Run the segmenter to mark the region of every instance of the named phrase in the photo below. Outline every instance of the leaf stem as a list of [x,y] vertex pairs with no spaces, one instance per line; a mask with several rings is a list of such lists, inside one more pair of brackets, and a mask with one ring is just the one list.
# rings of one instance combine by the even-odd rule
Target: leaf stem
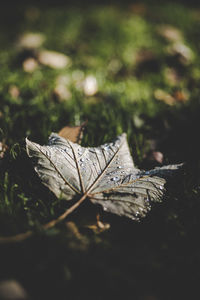
[[[43,225],[42,224],[42,228],[46,230],[51,228],[62,221],[70,214],[86,199],[87,195],[87,193],[85,193],[77,202],[68,209],[61,215],[56,219],[53,220]],[[7,243],[19,242],[24,240],[28,238],[34,234],[34,232],[32,231],[26,231],[28,232],[18,234],[16,235],[5,237],[1,237],[0,235],[0,244]]]

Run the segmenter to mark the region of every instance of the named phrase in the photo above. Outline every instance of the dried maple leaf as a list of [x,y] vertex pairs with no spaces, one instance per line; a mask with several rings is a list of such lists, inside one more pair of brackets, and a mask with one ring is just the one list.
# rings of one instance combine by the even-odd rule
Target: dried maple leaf
[[28,156],[34,158],[35,165],[35,169],[43,184],[47,186],[57,197],[61,197],[67,201],[71,200],[78,195],[79,199],[72,208],[51,224],[51,222],[45,227],[48,228],[62,219],[63,219],[83,202],[88,197],[92,203],[102,206],[103,210],[122,216],[128,217],[134,220],[139,220],[139,218],[144,217],[151,207],[151,202],[158,202],[162,200],[165,189],[166,178],[180,168],[181,164],[177,165],[170,165],[148,171],[141,171],[135,167],[127,145],[126,133],[119,136],[111,143],[105,144],[98,147],[91,147],[85,148],[68,140],[63,138],[53,132],[49,138],[48,144],[44,146],[32,142],[26,139],[27,150]]

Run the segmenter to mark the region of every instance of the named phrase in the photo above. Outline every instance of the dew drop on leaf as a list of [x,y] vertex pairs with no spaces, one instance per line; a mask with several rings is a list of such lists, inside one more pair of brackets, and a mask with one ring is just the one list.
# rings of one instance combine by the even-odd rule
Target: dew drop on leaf
[[121,179],[118,177],[114,177],[110,179],[112,180],[111,181],[117,182]]

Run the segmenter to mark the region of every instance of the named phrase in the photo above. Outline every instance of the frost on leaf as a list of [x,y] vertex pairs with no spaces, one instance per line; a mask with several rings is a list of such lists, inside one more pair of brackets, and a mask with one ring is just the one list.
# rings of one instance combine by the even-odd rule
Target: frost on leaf
[[80,199],[89,198],[92,203],[102,206],[105,211],[119,215],[128,217],[134,220],[139,220],[139,218],[144,217],[151,208],[151,202],[158,202],[162,200],[165,189],[166,178],[174,173],[182,165],[170,165],[148,171],[141,171],[135,167],[127,143],[126,134],[119,135],[112,143],[105,144],[98,147],[91,147],[85,148],[52,132],[49,138],[48,144],[44,146],[32,142],[26,139],[27,148],[27,152],[30,157],[34,158],[35,169],[43,184],[47,186],[56,196],[67,200],[71,200],[78,195]]

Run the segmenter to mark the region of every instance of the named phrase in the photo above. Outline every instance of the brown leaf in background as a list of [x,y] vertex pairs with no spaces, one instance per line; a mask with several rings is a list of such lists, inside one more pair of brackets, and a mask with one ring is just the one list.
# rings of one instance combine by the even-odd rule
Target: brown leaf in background
[[14,280],[6,280],[1,282],[0,283],[0,299],[3,300],[24,300],[28,299],[27,293],[26,292],[22,286],[18,281]]
[[79,231],[78,227],[77,226],[74,222],[70,221],[67,221],[65,224],[68,230],[72,233],[73,233],[73,234],[77,239],[81,240],[82,236]]
[[178,85],[182,79],[180,75],[176,69],[174,68],[166,68],[164,74],[166,80],[168,84],[170,84],[172,86]]
[[147,8],[145,4],[141,3],[135,3],[131,5],[130,4],[130,9],[132,13],[143,16],[144,15],[146,14]]
[[183,90],[177,90],[174,94],[175,99],[179,102],[184,102],[188,100],[189,98],[189,96],[187,92]]
[[155,90],[154,95],[156,99],[164,102],[169,105],[174,105],[176,101],[174,97],[165,91],[160,89],[156,89],[158,90]]
[[65,85],[59,84],[61,85],[57,85],[54,90],[54,93],[61,102],[65,100],[70,100],[72,96],[72,95],[69,89]]
[[70,234],[73,238],[69,243],[69,247],[76,249],[85,250],[88,248],[88,239],[80,232],[78,227],[75,223],[71,221],[66,221],[65,224],[68,234]]
[[159,152],[161,151],[156,151],[150,150],[146,155],[146,159],[150,161],[154,161],[159,163],[162,164],[163,162],[163,157],[164,159],[163,153]]
[[148,147],[143,156],[144,160],[144,167],[151,168],[156,167],[154,166],[158,166],[162,164],[163,164],[164,158],[164,157],[163,153],[158,150],[160,148],[159,143],[160,145],[160,141],[157,139],[151,139],[147,141],[148,145]]
[[162,25],[164,26],[159,26],[158,31],[158,33],[168,41],[170,42],[174,42],[181,41],[183,39],[182,32],[178,29],[172,26],[168,25]]
[[169,55],[176,56],[181,64],[186,65],[190,64],[193,60],[194,58],[194,54],[191,48],[187,46],[182,42],[177,42],[167,47],[167,51]]
[[100,218],[99,213],[96,217],[96,223],[90,225],[86,225],[86,227],[92,230],[97,234],[98,234],[107,230],[110,228],[110,224],[108,223],[102,223],[104,222],[100,221]]
[[70,100],[72,96],[70,89],[70,84],[71,80],[70,76],[66,75],[58,75],[58,77],[56,79],[54,91],[55,96],[57,97],[59,101],[63,101]]
[[71,59],[67,56],[65,54],[54,51],[44,50],[40,50],[38,54],[38,61],[42,64],[50,67],[54,69],[61,69],[67,67],[71,64]]
[[26,72],[31,73],[35,71],[38,67],[38,63],[35,58],[30,57],[30,58],[25,59],[23,63],[23,70]]
[[151,61],[154,61],[156,58],[155,54],[150,50],[148,49],[140,49],[136,54],[135,60],[136,64],[139,64]]
[[187,101],[189,99],[189,95],[187,91],[183,90],[179,90],[175,91],[172,95],[163,90],[159,89],[157,89],[156,91],[155,89],[154,95],[156,99],[164,102],[169,105],[176,105],[174,104],[179,103]]
[[35,49],[41,47],[45,40],[45,38],[44,34],[40,33],[36,33],[30,32],[29,33],[25,33],[22,35],[20,37],[17,43],[17,47],[25,49]]
[[8,147],[3,140],[1,143],[0,141],[0,159],[2,159],[3,158],[5,153],[8,149]]
[[13,99],[17,99],[18,98],[20,94],[20,90],[19,89],[16,85],[12,85],[10,86],[8,91],[10,95]]
[[66,126],[61,129],[58,133],[58,135],[75,143],[80,143],[82,139],[83,135],[83,132],[85,127],[87,123],[87,121],[78,126]]

